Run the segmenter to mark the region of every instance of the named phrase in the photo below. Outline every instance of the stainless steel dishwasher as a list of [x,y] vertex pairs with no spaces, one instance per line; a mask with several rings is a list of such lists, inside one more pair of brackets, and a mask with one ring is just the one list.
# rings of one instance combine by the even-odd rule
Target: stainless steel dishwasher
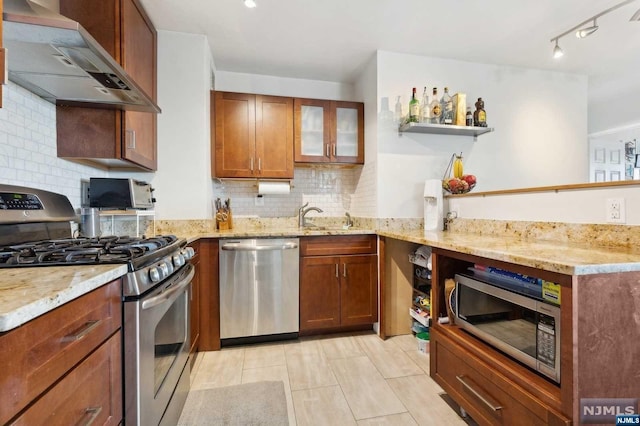
[[262,239],[220,239],[219,262],[220,309],[220,335],[223,344],[232,343],[237,340],[244,341],[251,337],[261,336],[261,340],[280,338],[296,337],[299,330],[299,240],[295,238],[286,239],[278,238],[266,238]]

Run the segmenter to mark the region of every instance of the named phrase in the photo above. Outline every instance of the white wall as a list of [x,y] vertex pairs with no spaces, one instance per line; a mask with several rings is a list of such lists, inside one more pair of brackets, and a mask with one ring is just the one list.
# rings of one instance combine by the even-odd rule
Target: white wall
[[452,94],[458,92],[466,93],[468,106],[472,106],[479,96],[484,99],[488,125],[495,128],[495,132],[481,136],[474,142],[472,137],[417,134],[410,133],[398,134],[396,122],[380,122],[378,129],[378,217],[423,217],[422,193],[425,179],[442,178],[452,153],[462,151],[465,159],[465,170],[478,178],[477,191],[584,182],[588,180],[587,109],[587,80],[584,76],[537,70],[450,60],[379,51],[377,64],[378,84],[378,111],[381,98],[388,98],[392,110],[396,97],[401,95],[405,113],[413,86],[421,93],[424,86],[438,88],[441,97],[444,86],[448,86]]
[[504,195],[496,195],[481,197],[460,197],[448,199],[448,210],[457,212],[458,217],[475,219],[577,223],[605,224],[606,201],[610,198],[624,198],[625,207],[626,225],[640,225],[640,186],[619,188],[613,187],[594,189],[570,190]]
[[216,78],[215,89],[219,91],[223,91],[269,95],[319,99],[354,101],[360,101],[362,100],[354,97],[353,85],[334,82],[291,78],[223,71],[216,71]]

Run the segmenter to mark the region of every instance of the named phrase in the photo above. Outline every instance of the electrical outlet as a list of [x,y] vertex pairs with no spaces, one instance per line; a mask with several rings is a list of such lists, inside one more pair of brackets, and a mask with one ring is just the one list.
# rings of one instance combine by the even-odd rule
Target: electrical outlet
[[626,223],[624,198],[610,198],[606,200],[606,223]]
[[260,195],[257,195],[254,200],[255,207],[256,206],[264,206],[264,196]]

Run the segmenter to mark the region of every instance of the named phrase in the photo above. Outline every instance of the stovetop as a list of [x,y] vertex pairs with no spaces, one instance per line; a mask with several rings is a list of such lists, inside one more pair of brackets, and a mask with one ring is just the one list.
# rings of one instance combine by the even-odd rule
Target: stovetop
[[135,270],[154,260],[180,248],[183,245],[175,235],[166,235],[147,238],[143,238],[124,236],[112,236],[97,238],[78,238],[42,240],[9,245],[0,247],[0,267],[71,265],[96,264],[116,264],[129,263],[129,270]]

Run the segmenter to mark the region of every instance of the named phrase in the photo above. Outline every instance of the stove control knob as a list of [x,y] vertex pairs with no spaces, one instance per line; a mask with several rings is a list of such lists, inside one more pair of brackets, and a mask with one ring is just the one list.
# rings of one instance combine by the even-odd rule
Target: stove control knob
[[185,264],[185,257],[181,254],[176,254],[172,256],[173,264],[177,269]]
[[182,253],[186,261],[194,257],[195,255],[195,250],[191,247],[187,247],[183,249],[181,253]]
[[162,277],[163,278],[167,277],[170,273],[167,263],[164,263],[160,264],[160,269]]
[[151,267],[149,270],[149,277],[152,282],[157,282],[161,279],[159,270],[155,267]]

